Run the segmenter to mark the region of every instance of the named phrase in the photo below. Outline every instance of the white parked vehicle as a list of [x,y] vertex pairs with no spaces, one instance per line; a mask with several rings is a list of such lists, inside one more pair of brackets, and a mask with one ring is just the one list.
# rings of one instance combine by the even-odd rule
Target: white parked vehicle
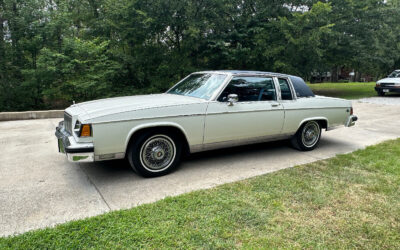
[[400,93],[400,70],[395,70],[386,78],[377,81],[375,89],[377,92],[379,96],[383,96],[387,93],[394,92]]
[[59,142],[59,152],[66,153],[68,160],[75,162],[87,162],[126,158],[137,173],[144,176],[158,176],[168,173],[177,166],[183,153],[191,153],[220,148],[275,140],[290,139],[295,148],[306,151],[314,149],[318,145],[322,129],[330,130],[339,126],[353,126],[358,119],[353,114],[352,102],[343,99],[315,96],[300,77],[274,73],[249,71],[207,71],[193,73],[182,80],[165,93],[161,94],[121,97],[92,101],[73,105],[65,110],[65,117],[55,131]]

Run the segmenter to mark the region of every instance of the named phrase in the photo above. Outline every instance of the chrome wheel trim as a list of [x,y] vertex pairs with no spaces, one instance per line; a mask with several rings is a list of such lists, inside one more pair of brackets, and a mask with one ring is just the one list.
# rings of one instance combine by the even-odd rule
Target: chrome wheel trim
[[173,140],[169,137],[165,135],[160,134],[152,136],[145,141],[142,145],[140,149],[140,161],[142,165],[147,171],[154,172],[160,172],[165,170],[171,166],[175,159],[176,153],[176,146]]
[[318,123],[314,121],[309,121],[311,122],[307,122],[305,126],[303,127],[301,135],[302,143],[305,147],[310,148],[314,146],[318,142],[320,135],[320,127]]

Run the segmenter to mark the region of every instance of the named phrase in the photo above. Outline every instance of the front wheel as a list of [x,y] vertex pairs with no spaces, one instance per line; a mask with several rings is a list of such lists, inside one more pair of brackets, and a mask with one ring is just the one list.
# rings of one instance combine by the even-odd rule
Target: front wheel
[[378,96],[385,96],[385,93],[382,91],[377,91]]
[[321,128],[320,124],[316,121],[308,121],[300,127],[296,134],[292,137],[291,142],[293,146],[294,147],[299,150],[304,151],[310,151],[316,148],[320,140],[321,136]]
[[133,141],[129,148],[127,157],[131,166],[135,171],[137,173],[145,177],[153,177],[166,175],[179,165],[182,148],[182,144],[180,141],[178,136],[173,133],[166,131],[149,131],[142,134]]

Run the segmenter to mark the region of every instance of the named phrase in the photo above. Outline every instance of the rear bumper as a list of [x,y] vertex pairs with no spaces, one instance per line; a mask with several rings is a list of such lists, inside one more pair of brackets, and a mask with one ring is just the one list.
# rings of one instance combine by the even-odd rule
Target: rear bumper
[[400,93],[400,87],[388,86],[382,86],[378,87],[375,87],[375,90],[378,92],[393,92]]
[[345,124],[346,127],[351,127],[355,125],[355,123],[358,119],[358,117],[354,115],[350,115],[347,120]]
[[77,143],[74,138],[64,129],[62,120],[56,128],[55,136],[57,137],[58,143],[58,149],[60,153],[66,153],[67,159],[71,162],[94,162],[94,148],[93,143]]

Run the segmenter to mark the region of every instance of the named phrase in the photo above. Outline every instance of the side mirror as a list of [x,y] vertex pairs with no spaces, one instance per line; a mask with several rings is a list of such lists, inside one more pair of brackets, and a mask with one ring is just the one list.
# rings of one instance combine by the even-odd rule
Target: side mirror
[[238,102],[238,95],[236,94],[229,94],[228,97],[228,106],[233,106],[234,103]]

